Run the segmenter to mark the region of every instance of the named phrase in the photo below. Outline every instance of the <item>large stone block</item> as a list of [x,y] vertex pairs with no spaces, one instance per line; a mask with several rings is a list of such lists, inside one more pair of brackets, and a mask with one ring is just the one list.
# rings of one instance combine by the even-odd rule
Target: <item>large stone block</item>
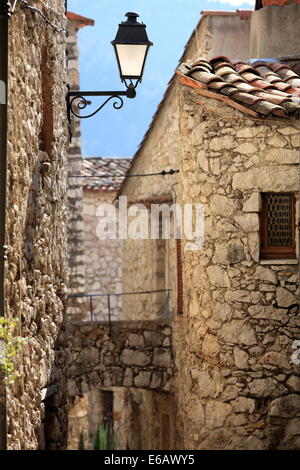
[[142,388],[149,388],[150,384],[151,371],[141,371],[134,379],[134,383],[135,387]]
[[200,398],[217,398],[223,390],[223,380],[222,376],[219,371],[215,371],[197,371],[196,375],[194,371],[194,373],[198,380],[198,386],[199,384],[198,392]]
[[243,211],[246,212],[259,212],[261,207],[261,196],[259,192],[255,192],[251,194],[251,195],[245,202],[243,206]]
[[288,354],[283,352],[269,351],[262,357],[261,362],[267,364],[271,364],[281,369],[290,369],[290,359],[288,356]]
[[210,266],[207,268],[207,272],[210,282],[213,286],[220,287],[229,287],[230,285],[229,279],[226,271],[219,266]]
[[218,195],[218,194],[214,196],[213,196],[211,200],[210,207],[211,213],[214,215],[226,216],[228,217],[234,213],[236,209],[234,200],[223,195]]
[[238,145],[237,141],[235,140],[233,136],[227,135],[226,136],[220,137],[216,137],[211,139],[209,145],[210,150],[216,151],[220,151],[224,149],[233,149],[237,147]]
[[287,395],[273,400],[270,406],[270,413],[269,411],[270,416],[285,418],[290,418],[295,416],[300,417],[300,395],[294,394],[290,394],[292,395]]
[[145,352],[134,350],[128,349],[124,349],[126,350],[123,350],[120,357],[120,361],[124,364],[130,366],[134,365],[137,366],[146,366],[150,364],[151,360],[151,359]]
[[142,346],[144,344],[144,340],[143,335],[134,333],[130,333],[128,339],[128,345],[132,347]]
[[254,304],[258,303],[261,299],[263,295],[259,292],[255,291],[239,290],[235,290],[237,291],[227,291],[225,294],[225,300],[229,302],[233,302],[250,303]]
[[[267,166],[263,167],[255,167],[243,172],[236,173],[233,177],[233,189],[244,190],[258,190],[267,192],[270,191],[297,191],[299,184],[297,171],[295,167],[281,165],[270,167]],[[284,178],[281,176],[284,175]]]
[[144,331],[145,344],[150,346],[162,346],[163,336],[160,332],[153,331]]
[[248,369],[249,365],[248,363],[249,355],[247,352],[237,347],[235,347],[234,350],[234,356],[235,364],[238,369]]
[[150,387],[150,389],[156,389],[161,387],[163,378],[163,375],[161,371],[153,371],[151,378]]
[[290,376],[286,382],[287,386],[293,391],[299,393],[300,393],[300,377],[298,376]]
[[187,415],[187,419],[198,427],[203,426],[205,423],[205,418],[204,407],[197,395],[195,397],[195,394],[191,394],[188,398]]
[[216,336],[210,334],[206,334],[203,340],[202,347],[202,351],[204,355],[213,355],[211,356],[218,354],[220,350],[220,346],[219,344]]
[[239,344],[249,345],[253,345],[257,343],[255,332],[250,325],[242,321],[234,320],[229,323],[222,326],[219,337],[222,342],[229,343],[240,345]]
[[277,148],[275,149],[271,149],[266,152],[266,157],[265,155],[266,160],[274,163],[283,164],[295,164],[299,163],[299,151],[296,149],[281,148]]
[[276,291],[276,297],[277,303],[279,307],[290,307],[291,305],[295,305],[298,303],[298,299],[289,291],[288,290],[281,287],[278,287]]
[[257,305],[248,307],[248,310],[251,316],[258,318],[270,320],[282,321],[285,316],[287,312],[287,310],[283,309],[278,309],[276,308],[272,305],[268,306],[264,306],[260,304]]
[[251,156],[256,153],[258,152],[258,147],[252,143],[250,142],[245,142],[241,144],[235,149],[235,152],[237,152],[241,154]]
[[254,399],[249,398],[245,397],[239,397],[232,401],[231,403],[235,412],[242,413],[248,413],[252,414],[254,411],[256,406],[255,402],[256,403]]
[[225,264],[233,264],[238,263],[246,259],[244,248],[244,246],[240,240],[236,239],[234,240],[230,240],[229,243],[223,244],[216,244],[215,249],[215,254],[212,262],[218,263]]
[[259,222],[258,215],[254,213],[243,213],[245,214],[235,216],[234,219],[235,221],[241,228],[245,233],[254,232],[259,230]]
[[154,366],[160,367],[163,368],[167,368],[171,366],[172,359],[170,349],[162,348],[155,348],[154,351],[153,362]]
[[205,410],[205,418],[206,426],[210,429],[221,428],[224,424],[226,419],[231,412],[232,408],[230,404],[223,403],[218,401],[214,401],[210,400],[207,403]]
[[264,378],[260,379],[255,379],[248,384],[250,394],[256,397],[275,397],[285,393],[286,389],[284,386],[271,378]]
[[270,268],[262,267],[264,266],[259,266],[256,270],[254,275],[253,278],[264,282],[269,282],[275,284],[277,284],[277,277],[275,273]]

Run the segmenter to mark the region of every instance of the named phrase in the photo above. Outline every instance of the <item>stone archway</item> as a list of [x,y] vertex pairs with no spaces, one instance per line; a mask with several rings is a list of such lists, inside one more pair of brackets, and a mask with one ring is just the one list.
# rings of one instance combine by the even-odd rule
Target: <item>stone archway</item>
[[[68,329],[69,365],[68,370],[68,389],[71,405],[70,422],[70,448],[77,449],[81,430],[85,437],[85,441],[88,442],[88,432],[87,428],[90,417],[91,402],[94,414],[98,416],[97,409],[103,405],[99,400],[100,395],[111,390],[115,401],[115,396],[127,403],[128,411],[128,429],[136,429],[132,424],[138,422],[137,415],[149,412],[148,407],[140,403],[134,403],[138,396],[143,396],[155,411],[154,423],[157,428],[154,432],[158,435],[162,413],[168,411],[172,406],[173,401],[169,399],[169,393],[172,389],[172,381],[174,373],[174,363],[172,349],[172,330],[168,322],[159,321],[126,321],[114,322],[110,325],[106,322],[69,322]],[[134,447],[138,444],[134,441],[134,431],[127,438]],[[133,392],[134,388],[140,390],[137,395]],[[114,420],[118,421],[122,418],[114,416]],[[139,413],[135,413],[135,406],[139,409]],[[142,433],[147,435],[147,429]]]
[[164,392],[170,392],[172,378],[174,374],[174,363],[172,349],[172,330],[168,322],[159,321],[122,321],[114,322],[110,325],[106,322],[70,322],[68,329],[69,364],[68,383],[69,397],[81,395],[96,387],[133,387]]

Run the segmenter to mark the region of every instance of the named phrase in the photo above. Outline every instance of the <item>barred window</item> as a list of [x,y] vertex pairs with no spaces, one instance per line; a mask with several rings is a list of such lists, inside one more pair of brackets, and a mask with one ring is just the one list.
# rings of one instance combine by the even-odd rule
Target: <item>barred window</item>
[[296,257],[295,234],[295,199],[293,193],[262,193],[262,208],[260,214],[261,247],[260,254],[261,259],[288,259]]

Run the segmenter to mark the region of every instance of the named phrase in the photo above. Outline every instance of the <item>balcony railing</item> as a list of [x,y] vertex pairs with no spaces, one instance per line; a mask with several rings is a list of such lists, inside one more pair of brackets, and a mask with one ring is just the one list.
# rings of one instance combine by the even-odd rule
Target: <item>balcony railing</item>
[[169,295],[172,289],[163,289],[161,290],[154,290],[134,292],[116,293],[111,293],[79,294],[73,294],[69,295],[69,299],[84,298],[88,300],[88,308],[90,321],[97,321],[95,318],[95,312],[94,308],[93,299],[100,298],[107,298],[107,319],[109,323],[109,329],[111,333],[112,315],[111,298],[115,296],[116,297],[134,295],[154,294],[157,293],[166,293]]

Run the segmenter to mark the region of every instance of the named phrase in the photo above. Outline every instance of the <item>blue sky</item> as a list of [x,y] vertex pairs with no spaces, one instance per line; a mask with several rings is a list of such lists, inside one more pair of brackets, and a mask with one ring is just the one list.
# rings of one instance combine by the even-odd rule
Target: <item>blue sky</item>
[[87,157],[96,156],[127,157],[133,156],[149,126],[158,105],[162,98],[168,83],[176,67],[185,45],[200,17],[201,10],[235,10],[239,8],[249,9],[253,7],[254,0],[243,1],[239,0],[127,0],[68,0],[68,6],[69,10],[95,20],[95,27],[84,27],[79,33],[80,58],[81,62],[81,89],[88,90],[123,90],[124,86],[120,81],[114,52],[110,41],[114,39],[119,23],[125,19],[124,14],[128,11],[137,11],[140,15],[140,21],[146,22],[149,39],[154,43],[149,54],[142,84],[138,85],[136,98],[132,100],[125,98],[123,109],[115,110],[108,104],[99,114],[92,118],[82,121],[83,145],[83,155]]

